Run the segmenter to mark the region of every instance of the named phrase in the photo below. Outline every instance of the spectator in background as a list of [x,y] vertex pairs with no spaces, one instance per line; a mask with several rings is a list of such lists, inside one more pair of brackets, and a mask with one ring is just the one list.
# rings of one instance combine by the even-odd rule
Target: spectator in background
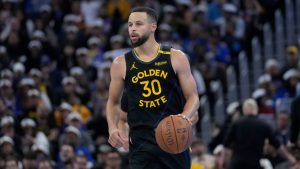
[[0,119],[1,119],[6,116],[11,116],[14,114],[8,110],[6,106],[2,100],[0,100]]
[[81,67],[75,66],[77,67],[73,67],[70,69],[70,73],[71,77],[73,77],[77,83],[76,88],[76,93],[80,95],[80,101],[84,104],[86,105],[88,103],[87,99],[88,101],[90,98],[91,93],[90,90],[91,86],[90,82],[91,82],[88,78],[86,73]]
[[[21,23],[20,19],[16,18],[17,17],[12,17],[7,21],[5,26],[8,26],[1,32],[1,36],[0,38],[5,38],[0,41],[6,43],[8,55],[11,56],[12,61],[16,62],[26,53],[27,49],[27,45],[28,35],[25,34],[25,29],[21,29]],[[9,17],[5,18],[8,19]]]
[[166,6],[165,4],[162,10],[161,21],[161,23],[165,23],[170,25],[171,27],[175,27],[177,23],[176,21],[175,23],[176,18],[176,14],[175,14],[177,9],[176,8],[176,7],[170,4],[166,4]]
[[54,169],[54,167],[51,161],[52,160],[46,159],[44,159],[38,162],[38,166],[37,169]]
[[167,44],[173,45],[172,44],[172,28],[169,24],[165,23],[161,23],[159,26],[158,31],[158,39],[163,42]]
[[25,62],[26,72],[29,72],[30,69],[35,68],[40,68],[41,59],[44,54],[43,47],[41,42],[37,40],[33,40],[29,42],[28,46],[29,52]]
[[5,169],[18,169],[22,166],[19,166],[19,162],[17,158],[14,156],[7,156],[6,158],[5,165]]
[[6,160],[5,162],[5,157],[2,156],[4,155],[0,155],[0,166],[1,168],[5,168],[5,164]]
[[40,96],[42,100],[46,107],[50,110],[52,110],[52,104],[48,95],[48,90],[49,90],[47,85],[46,84],[43,80],[43,79],[42,75],[43,76],[42,72],[38,69],[36,69],[34,68],[29,71],[29,75],[34,81],[36,85],[36,87],[40,94]]
[[[59,146],[60,146],[64,144],[68,144],[74,147],[75,153],[82,153],[87,158],[89,162],[93,162],[92,153],[90,149],[89,145],[85,144],[85,142],[83,142],[83,138],[82,134],[83,132],[78,129],[77,128],[72,126],[68,126],[62,135],[60,135],[59,142]],[[93,146],[92,144],[91,146]]]
[[292,147],[292,149],[291,147],[289,151],[292,153],[290,154],[292,154],[296,157],[297,161],[297,164],[299,164],[295,166],[291,166],[290,163],[286,162],[283,162],[277,165],[276,165],[275,169],[285,169],[290,168],[295,169],[299,169],[300,159],[300,151],[299,147]]
[[111,30],[112,33],[116,33],[117,32],[116,28],[118,28],[119,23],[123,22],[128,18],[130,11],[131,5],[129,1],[127,0],[109,0],[105,5],[106,11],[107,9],[107,14],[111,17],[113,21],[112,26],[113,30]]
[[88,162],[86,156],[82,154],[77,154],[75,157],[73,164],[73,168],[76,169],[87,169],[88,167]]
[[192,163],[195,163],[200,165],[204,168],[214,168],[214,160],[213,156],[209,155],[206,151],[206,149],[204,144],[201,139],[197,139],[193,141],[191,145],[192,155]]
[[104,169],[105,162],[107,157],[107,154],[112,151],[113,147],[107,143],[101,143],[103,144],[99,144],[96,150],[95,155],[95,160],[96,160],[95,162],[94,169]]
[[[15,85],[20,82],[22,78],[23,79],[24,78],[25,80],[25,68],[24,64],[20,62],[17,62],[12,65],[13,77],[13,84]],[[15,82],[16,84],[14,84]]]
[[[262,37],[262,26],[269,20],[273,21],[273,14],[278,3],[283,4],[288,1],[270,0],[147,0],[109,0],[105,2],[97,0],[41,0],[2,0],[0,4],[0,119],[8,119],[4,116],[13,116],[14,124],[1,124],[1,135],[13,133],[14,146],[22,159],[21,142],[19,137],[22,133],[21,121],[29,116],[36,120],[36,130],[44,130],[50,145],[50,151],[52,159],[57,156],[59,148],[57,139],[68,125],[67,117],[75,108],[81,115],[81,120],[88,121],[88,130],[81,130],[82,133],[91,133],[93,137],[93,147],[107,140],[107,124],[104,112],[110,78],[110,64],[116,53],[125,53],[126,48],[129,44],[127,25],[128,9],[134,6],[147,6],[158,10],[160,14],[158,38],[164,43],[172,41],[172,47],[180,49],[185,46],[184,52],[192,55],[192,70],[198,84],[198,90],[200,95],[208,96],[210,111],[214,112],[215,92],[211,87],[214,80],[222,79],[225,96],[227,91],[225,71],[227,66],[238,65],[236,57],[241,50],[246,50],[247,55],[251,61],[251,41],[254,36]],[[289,45],[286,49],[286,62],[280,64],[275,60],[267,61],[266,71],[256,88],[265,88],[267,98],[273,98],[272,108],[274,112],[283,113],[289,113],[290,102],[295,95],[294,88],[288,89],[287,84],[297,83],[299,79],[292,77],[285,81],[283,75],[296,65],[299,54],[299,46]],[[221,140],[219,140],[234,119],[239,116],[239,112],[232,115],[228,114],[224,125],[212,131],[219,131],[216,137],[213,132],[213,145],[210,149],[211,153]],[[291,116],[293,133],[299,130],[296,110]],[[80,59],[75,53],[82,47],[88,47],[88,53]],[[73,75],[76,79],[74,83],[70,80],[62,84],[63,78]],[[83,73],[71,72],[71,68],[81,67]],[[201,78],[199,74],[203,75],[206,90],[201,89]],[[60,108],[62,101],[72,103],[69,107]],[[296,145],[298,139],[292,133],[290,138]],[[228,51],[230,58],[225,61],[221,59]],[[83,62],[92,67],[92,71],[84,68]],[[286,133],[280,129],[279,135],[286,138]],[[208,33],[218,28],[216,36]],[[251,85],[258,79],[250,79]],[[292,109],[297,109],[297,100]],[[80,80],[86,73],[86,80]],[[287,93],[292,98],[284,98]],[[290,2],[296,6],[296,0]],[[78,124],[78,120],[74,119],[73,122]],[[283,17],[283,24],[287,19]],[[59,110],[53,114],[52,110]],[[288,12],[296,12],[294,9]],[[278,36],[273,39],[278,40]],[[88,111],[91,115],[86,115]],[[281,119],[281,114],[277,117]]]
[[224,151],[224,146],[220,144],[221,145],[219,145],[214,149],[213,153],[214,159],[214,163],[215,161],[213,169],[223,169],[222,158],[221,160],[222,154],[223,149]]
[[81,7],[81,12],[84,17],[84,21],[86,25],[90,25],[95,21],[97,17],[97,13],[99,10],[102,5],[103,7],[103,3],[105,2],[100,1],[100,2],[96,0],[83,0],[80,5]]
[[200,24],[203,29],[207,29],[209,26],[209,24],[207,16],[207,3],[205,1],[201,1],[200,4],[199,4],[193,8],[193,17],[194,15],[193,20],[195,22],[200,23]]
[[90,61],[89,61],[92,65],[92,66],[96,67],[96,68],[100,66],[100,65],[104,60],[104,42],[101,41],[101,39],[95,36],[88,38],[88,56]]
[[37,116],[35,120],[36,120],[37,126],[37,130],[42,132],[47,136],[48,142],[49,140],[52,144],[54,139],[55,140],[56,140],[58,136],[58,130],[55,124],[55,122],[53,118],[54,117],[49,114],[51,113],[43,104],[39,104],[38,108],[37,109]]
[[288,48],[287,46],[286,53],[287,53],[286,64],[283,68],[282,71],[283,74],[289,70],[292,69],[297,69],[298,66],[297,66],[299,58],[298,48],[295,46],[289,46]]
[[77,112],[73,112],[69,114],[67,118],[67,124],[76,128],[80,131],[80,144],[84,146],[90,150],[92,152],[94,151],[94,147],[92,139],[90,133],[86,132],[87,131],[86,128],[85,124],[83,124],[82,119],[79,113]]
[[24,153],[22,160],[22,167],[25,169],[36,169],[37,165],[36,157],[35,157],[34,153],[30,152],[25,154]]
[[[45,55],[50,56],[48,57],[52,59],[50,60],[56,60],[57,58],[57,54],[55,53],[54,46],[56,46],[58,42],[57,43],[57,38],[55,34],[52,29],[53,28],[48,28],[40,30],[35,30],[32,34],[31,40],[35,40],[40,41],[43,47],[43,52],[44,50]],[[45,8],[51,8],[46,6],[45,6],[43,10],[49,10]],[[46,34],[44,33],[50,34],[48,36],[47,38]],[[42,31],[43,30],[45,30],[45,33]],[[50,40],[52,41],[48,41],[48,39]],[[52,42],[53,44],[50,43]]]
[[268,74],[264,74],[260,76],[257,81],[258,81],[258,88],[261,88],[265,90],[266,91],[266,95],[269,97],[273,98],[275,94],[276,90],[275,92],[275,88],[273,84],[272,85],[272,80],[270,75]]
[[94,115],[98,115],[98,114],[102,113],[103,107],[104,105],[105,107],[104,102],[105,104],[108,97],[108,92],[107,87],[102,79],[98,78],[95,82],[95,88],[92,92],[91,101],[92,105],[92,109],[94,113]]
[[76,93],[71,93],[67,95],[67,102],[69,102],[72,106],[73,111],[78,112],[80,115],[82,119],[82,121],[85,125],[86,124],[91,120],[92,114],[92,113],[87,106],[84,105],[86,104],[81,103],[81,101],[79,97]]
[[82,68],[85,73],[85,75],[88,81],[93,82],[96,80],[97,76],[97,72],[96,68],[92,65],[90,58],[88,56],[88,49],[84,47],[83,47],[76,49],[76,61],[78,66]]
[[33,119],[27,118],[26,118],[21,121],[21,129],[23,133],[22,138],[22,149],[24,154],[28,154],[30,151],[33,144],[41,144],[48,149],[49,152],[50,150],[50,145],[47,137],[43,132],[39,131],[37,131],[36,124],[36,123]]
[[80,146],[80,137],[81,131],[76,128],[72,126],[67,126],[69,127],[66,127],[63,134],[61,136],[60,134],[59,142],[61,147],[64,144],[68,144],[74,147],[75,148],[79,146]]
[[[222,7],[223,16],[219,18],[216,20],[216,24],[220,26],[220,31],[221,37],[224,37],[225,33],[226,35],[226,30],[228,30],[228,25],[232,24],[233,32],[232,33],[233,37],[239,40],[243,38],[244,37],[245,29],[245,24],[243,19],[239,16],[238,9],[233,3],[224,3]],[[226,2],[225,0],[224,2]]]
[[113,150],[109,152],[106,154],[106,158],[104,158],[104,167],[102,168],[107,169],[121,169],[122,159],[120,152],[116,151],[118,150],[113,149]]
[[300,146],[299,138],[300,126],[300,96],[298,96],[292,101],[291,106],[291,112],[290,117],[291,121],[290,130],[290,142],[293,144],[291,145]]
[[6,116],[2,118],[1,117],[0,127],[1,125],[1,130],[0,135],[6,139],[3,140],[8,140],[12,139],[13,141],[14,147],[13,145],[14,149],[13,151],[18,154],[22,154],[21,139],[19,133],[16,132],[15,127],[15,121],[13,117],[11,116]]
[[300,74],[298,70],[296,69],[290,69],[284,73],[283,76],[283,86],[277,90],[275,97],[276,101],[278,99],[288,99],[293,98],[295,97],[297,93],[296,91],[297,83],[299,82],[300,78]]
[[69,94],[78,92],[77,91],[77,83],[75,79],[76,78],[74,78],[71,76],[67,76],[63,78],[62,83],[62,90],[60,94],[62,98],[60,98],[61,99],[63,98],[64,99],[66,100],[66,96]]
[[242,112],[240,103],[238,102],[232,102],[227,106],[226,111],[227,115],[225,120],[223,126],[217,128],[216,130],[218,131],[213,137],[211,141],[208,145],[210,152],[213,152],[217,146],[223,144],[224,140],[231,125],[236,121],[242,116]]
[[[65,73],[67,73],[72,66],[75,66],[76,59],[75,56],[75,46],[67,43],[66,45],[62,46],[60,57],[58,61],[58,68]],[[68,28],[69,34],[73,35],[77,30],[77,28],[75,27],[70,27],[72,28]]]
[[229,130],[225,139],[224,144],[225,149],[222,153],[222,159],[224,164],[229,161],[228,156],[228,150],[229,148],[233,150],[232,156],[229,165],[224,165],[232,169],[241,169],[239,168],[248,169],[261,169],[259,162],[263,155],[263,148],[266,138],[270,144],[280,151],[280,153],[286,157],[291,164],[296,164],[296,160],[277,139],[273,133],[269,125],[263,121],[257,118],[258,111],[258,107],[254,99],[246,99],[243,104],[243,112],[245,116],[239,120],[234,123]]
[[[29,90],[31,90],[35,88],[35,82],[30,78],[22,78],[20,82],[18,84],[16,94],[16,100],[17,110],[19,110],[15,112],[17,116],[25,117],[29,115],[28,114],[29,109],[32,109],[33,107],[33,103],[32,105],[29,104],[28,94]],[[37,100],[36,98],[35,100]]]
[[271,145],[268,140],[266,141],[265,142],[264,148],[263,151],[263,159],[265,160],[269,160],[269,162],[270,162],[272,166],[276,167],[277,165],[281,163],[286,162],[286,161],[282,156],[281,157],[279,153],[274,146]]
[[[107,61],[103,63],[102,63],[100,67],[99,68],[99,72],[98,76],[99,80],[101,80],[104,86],[104,89],[108,90],[109,88],[109,83],[111,79],[110,78],[110,69],[112,61]],[[107,90],[106,92],[108,92]]]
[[11,137],[7,136],[2,136],[0,139],[0,149],[1,147],[0,152],[1,156],[3,156],[7,158],[9,156],[15,156],[19,155],[15,153],[15,144]]
[[11,60],[10,59],[7,53],[7,48],[5,46],[1,46],[0,44],[0,67],[4,69],[5,68],[9,68]]
[[277,93],[277,90],[281,87],[282,87],[281,70],[281,66],[277,60],[275,59],[268,59],[265,64],[265,73],[271,76],[272,83],[275,88],[275,89]]
[[72,112],[72,107],[69,103],[65,102],[62,102],[55,112],[54,111],[54,116],[55,122],[60,131],[62,132],[63,130],[67,125],[67,119],[68,115]]
[[190,24],[188,29],[189,31],[189,36],[186,36],[184,39],[183,44],[182,46],[184,50],[190,58],[189,58],[191,62],[197,61],[197,56],[194,51],[195,51],[196,45],[201,45],[206,46],[207,42],[207,40],[201,36],[201,34],[203,31],[203,29],[199,23],[192,23]]
[[6,79],[1,79],[0,82],[0,92],[1,104],[3,104],[3,108],[1,112],[2,112],[0,116],[6,115],[10,115],[14,116],[18,114],[15,114],[17,110],[16,100],[13,89],[12,82],[10,80]]
[[89,123],[88,122],[87,127],[91,132],[92,130],[91,135],[93,139],[95,144],[98,145],[104,141],[102,140],[107,140],[108,136],[108,125],[106,119],[106,101],[98,104],[101,104],[101,109],[93,115],[93,117]]
[[213,72],[213,77],[221,80],[222,85],[226,88],[226,70],[227,66],[231,61],[231,56],[230,51],[227,44],[221,41],[220,39],[220,35],[219,28],[217,27],[213,27],[210,31],[210,36],[209,34],[208,42],[206,45],[206,56],[207,62],[211,68]]
[[24,111],[21,117],[22,118],[27,118],[27,117],[35,119],[37,118],[37,110],[39,105],[44,105],[44,103],[41,97],[40,92],[36,89],[29,89],[27,92],[27,96],[23,99],[25,99],[24,101],[25,103],[23,111],[24,109]]
[[255,99],[256,102],[258,106],[258,114],[259,118],[260,118],[267,122],[273,129],[275,126],[275,113],[273,108],[274,104],[272,99],[268,96],[265,89],[257,88],[252,94],[252,98]]
[[8,80],[12,82],[14,77],[12,76],[14,76],[12,71],[9,69],[2,69],[1,72],[1,76],[0,74],[1,80],[4,79]]
[[72,146],[68,144],[62,144],[60,147],[60,149],[58,154],[58,158],[57,162],[58,160],[57,166],[58,168],[71,169],[73,168],[72,164],[75,157],[75,152],[73,146]]
[[105,29],[107,25],[105,25],[105,21],[101,18],[97,18],[94,22],[95,23],[91,24],[88,30],[88,36],[94,37],[98,37],[101,41],[106,42],[108,37],[106,34],[107,33]]
[[113,59],[120,55],[129,51],[129,49],[128,48],[124,48],[124,37],[122,35],[118,34],[116,34],[111,37],[109,41],[110,43],[111,50],[108,51],[104,53],[104,55],[106,58],[109,57],[112,59]]
[[31,151],[35,154],[36,158],[38,161],[46,159],[50,157],[50,154],[49,149],[42,144],[34,144],[31,149]]
[[288,145],[289,137],[290,133],[289,128],[289,114],[286,112],[279,112],[277,115],[277,125],[276,125],[277,127],[275,131],[275,133],[278,139],[282,145]]

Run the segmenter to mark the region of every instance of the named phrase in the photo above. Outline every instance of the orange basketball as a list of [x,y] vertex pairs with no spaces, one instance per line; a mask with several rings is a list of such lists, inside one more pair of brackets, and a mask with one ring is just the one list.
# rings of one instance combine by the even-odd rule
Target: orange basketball
[[172,154],[176,154],[180,153],[184,151],[190,146],[192,139],[192,128],[188,121],[185,119],[181,117],[174,115],[165,118],[160,122],[155,130],[155,133],[156,141],[160,148],[165,151]]

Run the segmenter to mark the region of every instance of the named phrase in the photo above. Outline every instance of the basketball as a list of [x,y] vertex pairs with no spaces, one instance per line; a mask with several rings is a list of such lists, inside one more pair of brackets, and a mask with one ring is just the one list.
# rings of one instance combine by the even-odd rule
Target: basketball
[[192,128],[188,121],[182,117],[174,115],[172,115],[165,118],[160,122],[155,130],[155,135],[156,141],[160,148],[165,151],[172,154],[176,154],[180,153],[184,151],[190,146],[192,139]]

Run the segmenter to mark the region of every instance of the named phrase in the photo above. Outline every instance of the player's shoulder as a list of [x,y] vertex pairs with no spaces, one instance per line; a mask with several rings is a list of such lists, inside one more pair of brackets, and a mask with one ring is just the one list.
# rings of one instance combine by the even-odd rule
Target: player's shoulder
[[179,55],[178,56],[180,55],[181,57],[183,55],[184,56],[185,55],[183,51],[182,51],[178,49],[172,48],[170,49],[171,55],[175,56]]
[[117,57],[113,60],[112,64],[115,65],[121,65],[125,63],[125,57],[126,56],[122,55]]
[[126,66],[125,57],[126,56],[122,55],[117,57],[113,60],[111,68],[113,71],[114,72],[118,72],[122,74],[123,74],[126,69]]
[[173,48],[171,48],[171,55],[172,61],[179,61],[180,62],[187,59],[187,57],[185,53],[181,50]]

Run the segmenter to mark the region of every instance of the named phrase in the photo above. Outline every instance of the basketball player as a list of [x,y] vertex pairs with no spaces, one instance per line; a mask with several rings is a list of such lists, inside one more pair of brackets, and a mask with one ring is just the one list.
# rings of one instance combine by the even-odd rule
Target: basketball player
[[132,10],[128,20],[128,29],[133,49],[124,55],[116,58],[113,63],[111,69],[111,80],[109,94],[109,98],[107,104],[107,119],[109,127],[109,143],[113,146],[118,148],[126,145],[126,135],[122,130],[117,127],[120,116],[120,98],[125,87],[127,98],[127,117],[130,130],[129,137],[130,139],[129,144],[129,160],[130,168],[135,169],[190,169],[190,158],[188,150],[176,155],[169,154],[160,149],[156,143],[154,130],[163,118],[170,115],[177,115],[189,121],[196,115],[199,105],[199,100],[194,79],[191,73],[190,66],[187,57],[180,51],[160,44],[155,40],[154,35],[157,28],[157,16],[155,11],[150,8],[144,7],[137,7]]

